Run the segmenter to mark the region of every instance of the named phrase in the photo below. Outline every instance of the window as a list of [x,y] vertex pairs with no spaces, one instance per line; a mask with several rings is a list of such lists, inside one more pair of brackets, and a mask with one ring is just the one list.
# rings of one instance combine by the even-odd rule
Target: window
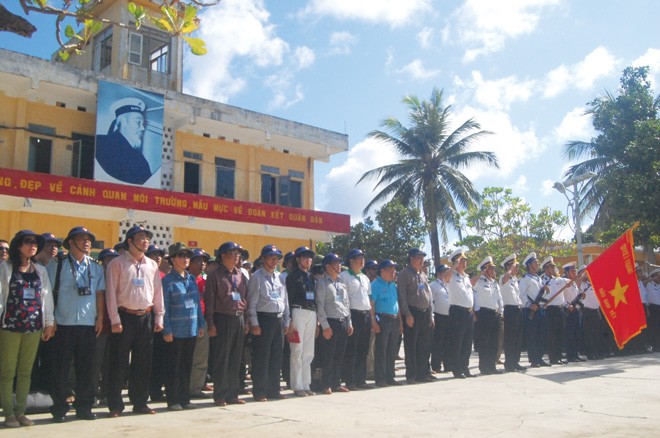
[[224,159],[216,157],[215,161],[216,167],[216,196],[219,197],[234,199],[235,195],[234,193],[235,181],[235,167],[236,163],[235,160]]
[[261,203],[276,204],[276,189],[277,188],[276,181],[276,177],[272,176],[268,174],[261,174]]
[[72,160],[71,175],[75,177],[87,179],[93,179],[94,175],[94,165],[95,145],[94,138],[95,137],[81,134],[73,133],[72,138],[74,138]]
[[128,62],[132,64],[138,65],[142,65],[142,58],[143,36],[140,34],[132,32],[129,32],[129,55]]
[[93,58],[93,67],[94,71],[102,71],[103,69],[111,64],[112,50],[112,26],[108,26],[105,30],[95,37]]
[[29,144],[28,171],[43,173],[51,173],[52,140],[50,140],[34,137],[30,137]]
[[152,71],[156,71],[166,73],[169,71],[168,64],[169,60],[168,53],[168,47],[170,47],[166,44],[161,46],[155,50],[151,51],[149,56],[150,68]]
[[290,180],[289,196],[290,206],[293,207],[302,208],[302,182],[300,181]]
[[191,193],[200,194],[200,166],[198,163],[188,162],[184,162],[184,192]]

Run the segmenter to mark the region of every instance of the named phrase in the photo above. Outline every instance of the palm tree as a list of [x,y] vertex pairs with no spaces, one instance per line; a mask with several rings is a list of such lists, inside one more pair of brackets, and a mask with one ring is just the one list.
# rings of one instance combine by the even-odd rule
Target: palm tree
[[439,229],[444,243],[447,243],[447,229],[449,225],[458,231],[458,206],[465,209],[479,201],[479,195],[468,178],[460,170],[474,163],[483,163],[499,168],[497,158],[493,152],[468,151],[469,146],[476,140],[491,133],[480,129],[480,125],[471,118],[450,133],[449,117],[451,112],[451,105],[442,107],[442,91],[434,87],[430,100],[420,100],[415,96],[406,96],[402,102],[408,106],[411,126],[407,127],[394,117],[386,118],[381,125],[391,133],[378,130],[372,131],[369,135],[394,147],[401,157],[398,163],[380,167],[364,173],[357,184],[372,178],[379,178],[376,188],[384,186],[362,212],[367,214],[372,207],[393,197],[398,198],[402,204],[410,206],[421,206],[428,229],[433,259],[436,264],[440,263]]

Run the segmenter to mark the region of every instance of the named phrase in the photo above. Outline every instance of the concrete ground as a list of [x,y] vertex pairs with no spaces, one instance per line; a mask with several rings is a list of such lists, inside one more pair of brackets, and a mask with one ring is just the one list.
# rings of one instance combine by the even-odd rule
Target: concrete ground
[[[525,373],[514,373],[457,380],[440,373],[436,382],[299,398],[290,395],[286,400],[257,403],[246,395],[247,404],[217,408],[208,400],[194,400],[200,408],[192,411],[168,412],[164,403],[151,404],[159,413],[153,416],[130,414],[130,406],[122,417],[115,419],[107,418],[107,409],[96,409],[100,419],[93,421],[76,420],[72,412],[65,424],[52,424],[49,414],[36,414],[29,416],[37,423],[30,428],[8,429],[0,426],[0,436],[80,437],[133,436],[142,438],[175,436],[192,437],[220,434],[224,436],[350,436],[358,434],[377,436],[441,436],[500,437],[523,436],[527,437],[592,436],[660,436],[660,354],[649,354],[630,356],[529,370]],[[478,374],[476,354],[472,356],[471,365],[473,372]]]

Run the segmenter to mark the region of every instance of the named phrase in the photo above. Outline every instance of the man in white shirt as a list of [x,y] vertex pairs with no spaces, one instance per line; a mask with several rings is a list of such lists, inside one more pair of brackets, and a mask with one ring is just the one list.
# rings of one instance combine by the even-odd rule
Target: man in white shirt
[[520,371],[525,371],[527,368],[519,364],[522,349],[523,337],[523,314],[522,309],[523,303],[520,297],[520,293],[517,275],[519,266],[516,254],[511,254],[501,264],[505,272],[499,279],[500,288],[504,309],[503,313],[504,321],[504,341],[505,363],[505,371],[509,372]]
[[499,327],[499,321],[501,317],[502,307],[502,300],[499,285],[496,279],[496,271],[492,256],[488,256],[478,265],[481,275],[473,286],[474,294],[474,307],[477,317],[478,323],[475,336],[479,338],[479,367],[481,374],[486,375],[499,374],[502,372],[496,369],[497,351],[500,325]]
[[435,326],[432,337],[431,352],[431,367],[433,371],[437,373],[442,372],[442,364],[444,364],[444,372],[450,371],[450,366],[448,361],[449,327],[449,307],[448,286],[452,273],[452,269],[447,265],[441,264],[436,267],[436,279],[429,284],[432,292],[432,303]]
[[465,270],[467,266],[467,258],[463,249],[458,249],[449,256],[452,263],[452,273],[448,288],[449,304],[450,343],[449,356],[453,374],[455,378],[476,377],[471,374],[468,367],[472,346],[474,330],[474,295],[471,281]]
[[646,289],[649,312],[649,320],[648,327],[649,339],[653,352],[660,352],[660,268],[657,268],[649,275],[650,279],[646,285]]
[[542,360],[546,346],[547,332],[547,322],[544,309],[540,308],[540,304],[543,300],[547,286],[537,274],[539,263],[536,253],[532,252],[525,257],[522,264],[526,267],[527,273],[519,280],[520,297],[525,306],[523,310],[526,340],[528,356],[532,368],[551,365]]
[[542,268],[544,272],[542,279],[548,286],[545,297],[547,300],[554,296],[554,299],[546,304],[547,320],[547,347],[550,364],[557,365],[568,363],[563,359],[563,348],[565,329],[565,317],[564,308],[566,304],[563,293],[556,294],[563,288],[566,283],[566,279],[556,276],[556,266],[552,256],[548,256],[542,263]]
[[578,343],[582,336],[582,313],[581,308],[583,307],[582,300],[582,293],[579,291],[577,283],[577,272],[575,262],[571,262],[563,265],[565,285],[573,280],[573,283],[567,286],[563,293],[566,304],[565,305],[566,316],[565,321],[565,349],[568,362],[580,362],[585,361],[578,354]]

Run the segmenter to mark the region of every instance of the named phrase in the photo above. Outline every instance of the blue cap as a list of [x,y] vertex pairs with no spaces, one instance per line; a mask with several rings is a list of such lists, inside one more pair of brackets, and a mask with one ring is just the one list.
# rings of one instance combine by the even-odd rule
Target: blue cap
[[362,250],[355,248],[351,250],[348,253],[346,257],[347,259],[348,260],[359,257],[363,257],[366,255],[365,254]]
[[305,246],[302,246],[297,248],[294,252],[294,257],[304,256],[312,258],[314,258],[315,254],[315,252]]
[[48,233],[42,233],[42,235],[45,239],[45,243],[52,242],[56,242],[58,247],[61,247],[63,242],[60,239],[56,238],[54,234],[52,233],[46,232]]
[[22,230],[16,233],[14,237],[10,243],[10,247],[18,247],[21,243],[24,238],[30,236],[34,236],[37,241],[37,253],[41,251],[45,245],[45,238],[41,235],[36,233],[31,230]]
[[241,246],[234,242],[225,242],[219,247],[218,252],[219,254],[223,254],[230,251],[237,250],[242,250]]
[[446,264],[437,264],[435,268],[437,276],[438,275],[440,275],[444,273],[448,270],[452,268]]
[[89,236],[92,242],[96,240],[95,236],[85,227],[81,226],[77,226],[77,227],[72,228],[69,232],[67,236],[64,240],[63,245],[66,249],[69,249],[69,245],[68,241],[77,235],[81,234],[85,234]]
[[394,268],[398,267],[398,263],[397,265],[393,260],[389,259],[384,259],[386,260],[382,260],[378,265],[378,267],[380,270],[388,268],[393,266]]
[[408,258],[420,256],[426,256],[427,254],[425,252],[418,248],[413,248],[408,251]]
[[132,227],[126,232],[125,242],[126,241],[130,238],[132,238],[137,234],[143,232],[144,232],[150,240],[153,236],[153,233],[142,226],[141,225],[137,225]]
[[292,251],[288,252],[284,255],[283,263],[285,264],[289,262],[294,256],[294,252]]
[[97,260],[101,261],[102,260],[107,257],[110,257],[114,259],[114,258],[120,256],[114,248],[104,248],[99,254]]
[[120,251],[118,250],[124,249],[124,242],[119,242],[113,246],[113,249],[116,251]]
[[342,262],[342,260],[337,254],[333,253],[329,253],[323,258],[322,262],[322,266],[324,266],[337,262]]
[[272,255],[275,255],[279,257],[277,258],[282,258],[283,256],[282,252],[274,245],[267,245],[262,248],[261,252],[260,257],[264,257]]
[[370,259],[365,262],[365,266],[364,269],[377,269],[379,268],[379,264],[376,260],[372,259]]
[[196,248],[191,250],[192,254],[191,256],[191,260],[197,257],[201,257],[204,258],[207,264],[211,257],[211,256],[202,249],[198,248]]
[[160,248],[156,245],[154,244],[150,244],[146,252],[145,251],[145,255],[149,256],[151,254],[158,252],[162,258],[164,256],[166,252],[165,250]]

